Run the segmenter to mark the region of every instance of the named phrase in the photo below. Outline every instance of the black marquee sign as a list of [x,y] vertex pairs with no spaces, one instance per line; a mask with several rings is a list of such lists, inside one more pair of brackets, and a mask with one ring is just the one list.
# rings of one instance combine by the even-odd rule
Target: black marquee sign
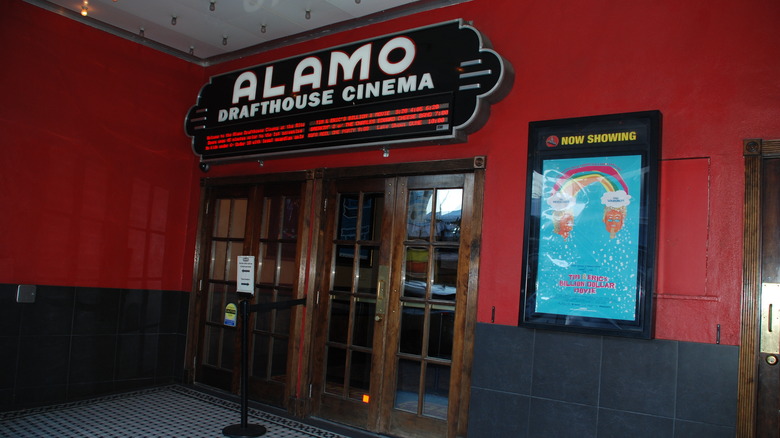
[[452,143],[465,141],[467,135],[479,129],[487,120],[490,104],[501,100],[511,88],[513,77],[511,66],[486,44],[478,30],[459,20],[439,24],[342,46],[215,76],[201,89],[196,105],[190,109],[185,121],[185,131],[192,139],[193,149],[203,163],[232,161],[281,155],[318,153],[338,149],[373,147],[377,148],[407,143]]

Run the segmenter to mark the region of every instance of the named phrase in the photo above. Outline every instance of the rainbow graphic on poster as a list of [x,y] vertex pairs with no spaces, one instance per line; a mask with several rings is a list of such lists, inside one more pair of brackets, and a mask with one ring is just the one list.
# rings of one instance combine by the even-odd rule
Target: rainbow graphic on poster
[[592,184],[598,183],[604,188],[605,192],[600,201],[604,206],[604,216],[603,221],[610,238],[614,238],[623,226],[625,220],[626,208],[629,204],[631,197],[628,186],[618,170],[613,166],[605,164],[599,165],[587,164],[569,169],[558,178],[553,186],[551,195],[547,200],[548,205],[554,210],[553,214],[554,232],[564,239],[568,238],[574,226],[573,208],[577,202],[577,196],[581,190]]

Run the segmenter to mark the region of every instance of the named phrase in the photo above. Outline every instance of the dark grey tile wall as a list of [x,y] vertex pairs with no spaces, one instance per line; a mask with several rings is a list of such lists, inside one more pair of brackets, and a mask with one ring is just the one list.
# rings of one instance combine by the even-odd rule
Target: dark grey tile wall
[[727,370],[738,370],[738,351],[736,347],[731,347],[733,354],[726,355],[719,349],[707,344],[680,343],[679,348],[679,353],[677,405],[676,413],[678,418],[691,421],[723,426],[734,426],[737,413],[736,403],[732,404],[722,403],[723,399],[735,398],[739,387],[735,372],[732,376]]
[[676,371],[678,359],[678,342],[658,340],[640,342],[636,340],[617,338],[610,338],[603,344],[603,350],[601,374],[604,380],[600,396],[600,406],[606,408],[671,418],[675,417]]
[[16,284],[0,284],[0,406],[0,410],[11,410],[69,401],[151,385],[178,382],[182,380],[189,294],[181,291],[133,290],[47,286],[38,286],[35,303],[16,303]]
[[[471,388],[471,411],[469,415],[469,436],[514,437],[520,438],[527,436],[530,401],[530,397],[511,392],[489,390],[476,387]],[[473,409],[478,406],[478,410]]]
[[660,340],[640,340],[576,334],[480,323],[476,330],[468,436],[472,438],[501,436],[524,437],[703,437],[735,436],[739,347]]
[[541,398],[592,406],[598,403],[600,378],[599,372],[601,355],[601,339],[597,337],[564,333],[538,331],[535,338],[531,394]]

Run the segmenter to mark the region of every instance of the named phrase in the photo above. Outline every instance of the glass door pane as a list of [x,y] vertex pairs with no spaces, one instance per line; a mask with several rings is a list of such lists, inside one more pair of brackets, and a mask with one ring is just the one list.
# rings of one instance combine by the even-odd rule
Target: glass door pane
[[[258,252],[256,256],[257,264],[255,296],[255,304],[270,303],[292,300],[293,286],[298,270],[296,258],[298,231],[298,222],[301,202],[300,195],[266,188],[262,200],[259,204],[260,218],[260,231],[257,243]],[[290,339],[290,309],[277,309],[265,312],[259,312],[254,315],[255,323],[252,332],[254,350],[251,357],[251,378],[268,382],[285,383],[287,379],[287,356]]]
[[337,198],[336,226],[334,232],[331,258],[332,264],[329,297],[329,328],[325,346],[326,350],[325,392],[341,398],[363,401],[370,391],[370,378],[373,349],[373,333],[379,265],[380,236],[384,206],[384,193],[359,191],[352,193],[340,193]]
[[[305,182],[293,181],[209,187],[204,226],[207,230],[203,237],[198,286],[205,299],[198,301],[199,323],[199,346],[195,374],[196,381],[228,391],[238,391],[240,368],[240,340],[239,331],[243,322],[240,316],[234,325],[225,325],[225,309],[230,302],[236,305],[248,295],[236,293],[237,261],[239,256],[254,255],[256,265],[254,294],[250,304],[272,303],[291,300],[299,283],[299,255],[298,243],[302,198]],[[291,308],[252,312],[249,318],[248,360],[249,370],[249,395],[252,399],[282,407],[289,398],[288,357],[290,342],[298,339],[291,334]]]
[[460,227],[463,199],[463,188],[431,188],[408,189],[406,204],[406,239],[403,243],[404,267],[403,293],[400,297],[401,314],[397,353],[395,409],[412,413],[420,417],[429,417],[446,420],[447,415],[454,330],[460,237]]
[[243,254],[248,203],[248,190],[242,192],[227,194],[223,197],[215,197],[211,203],[213,207],[212,225],[207,239],[209,250],[203,281],[206,294],[206,301],[198,369],[196,373],[196,381],[227,390],[231,389],[232,375],[236,362],[236,328],[224,324],[225,308],[228,303],[237,303],[236,282],[236,261],[238,256]]
[[379,298],[379,285],[386,283],[390,241],[385,234],[388,225],[385,219],[387,202],[385,192],[387,179],[362,179],[330,183],[327,198],[327,215],[322,264],[323,277],[320,285],[319,308],[315,325],[313,372],[314,410],[316,415],[365,429],[372,429],[369,420],[371,411],[379,402],[375,397],[379,374],[374,367],[378,361],[376,354],[385,351],[376,345],[377,339],[381,339],[380,313],[379,306],[387,301]]

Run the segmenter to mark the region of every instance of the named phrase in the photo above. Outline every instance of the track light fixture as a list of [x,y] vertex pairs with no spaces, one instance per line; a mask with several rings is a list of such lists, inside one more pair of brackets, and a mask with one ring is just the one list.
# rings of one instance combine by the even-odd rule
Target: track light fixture
[[145,30],[143,26],[141,26],[139,30],[139,35],[140,37],[144,37],[145,35]]
[[261,27],[261,33],[266,33],[267,29],[265,24],[262,24]]
[[311,11],[310,9],[306,9],[305,14],[305,18],[308,19],[306,20],[311,19]]
[[189,54],[192,55],[194,55],[194,50],[195,50],[194,46],[190,46],[189,50]]
[[216,0],[212,0],[210,1],[209,10],[211,11],[215,11],[215,6]]
[[228,37],[227,35],[223,35],[222,44],[224,46],[226,46],[228,42]]
[[82,16],[86,17],[88,14],[88,9],[87,5],[82,5],[82,7],[81,12],[80,12]]
[[175,15],[173,15],[171,19],[171,25],[176,25],[177,23],[177,16]]

